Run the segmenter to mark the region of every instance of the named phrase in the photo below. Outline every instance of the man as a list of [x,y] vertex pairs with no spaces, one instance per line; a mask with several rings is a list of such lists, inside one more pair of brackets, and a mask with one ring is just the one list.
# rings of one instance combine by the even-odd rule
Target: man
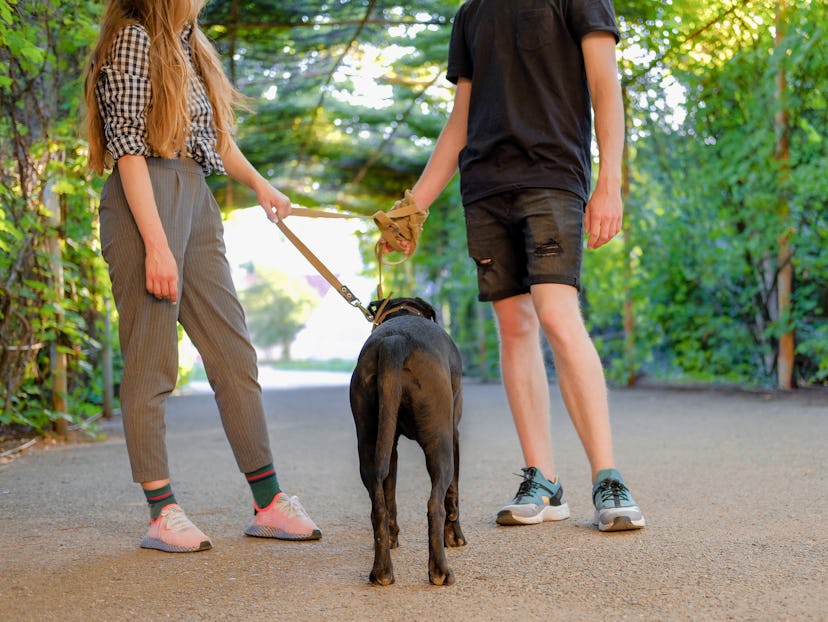
[[[611,0],[468,0],[456,13],[450,45],[447,78],[456,85],[454,106],[432,155],[417,183],[396,208],[413,201],[425,213],[459,167],[470,257],[477,263],[479,300],[493,303],[499,334],[502,378],[524,456],[523,480],[514,499],[497,513],[499,525],[521,525],[568,518],[569,513],[553,460],[549,416],[549,391],[538,333],[541,328],[553,351],[562,398],[590,461],[593,481],[594,521],[603,532],[645,527],[644,518],[614,464],[606,389],[601,362],[584,325],[578,303],[584,232],[588,237],[587,248],[596,249],[611,240],[622,228],[621,159],[624,137],[624,117],[615,52],[619,36]],[[592,111],[600,157],[597,184],[590,196]]]

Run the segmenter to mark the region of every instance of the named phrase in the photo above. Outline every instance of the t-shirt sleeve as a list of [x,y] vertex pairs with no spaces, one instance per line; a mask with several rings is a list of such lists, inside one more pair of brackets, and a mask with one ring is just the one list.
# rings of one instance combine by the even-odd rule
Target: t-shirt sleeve
[[149,37],[145,29],[136,25],[130,25],[121,30],[114,40],[105,65],[101,69],[96,91],[105,134],[106,148],[116,162],[122,155],[151,155],[147,142],[146,113],[151,103],[151,89],[149,73]]
[[446,76],[449,81],[456,84],[461,77],[471,79],[473,72],[473,65],[465,35],[465,5],[459,9],[454,18],[449,48],[447,72]]
[[574,37],[579,41],[589,32],[604,31],[613,34],[617,43],[620,39],[620,35],[617,25],[616,17],[612,0],[571,0],[568,4],[567,20]]

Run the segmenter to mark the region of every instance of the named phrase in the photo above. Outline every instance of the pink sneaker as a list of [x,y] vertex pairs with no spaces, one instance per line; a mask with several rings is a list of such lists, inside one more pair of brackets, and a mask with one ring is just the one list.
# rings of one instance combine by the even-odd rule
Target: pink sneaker
[[155,549],[170,552],[193,552],[211,549],[211,543],[208,537],[202,532],[188,519],[183,510],[178,504],[170,504],[164,508],[157,519],[150,522],[149,529],[139,545],[143,548]]
[[246,535],[257,537],[264,537],[291,540],[317,540],[321,538],[321,531],[310,518],[297,497],[280,492],[268,507],[261,509],[254,504],[256,512],[252,522],[245,530]]

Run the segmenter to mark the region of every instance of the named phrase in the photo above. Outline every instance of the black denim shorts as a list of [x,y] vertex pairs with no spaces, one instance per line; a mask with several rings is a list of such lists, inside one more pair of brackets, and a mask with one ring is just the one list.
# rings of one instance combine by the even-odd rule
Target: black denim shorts
[[506,192],[481,199],[464,206],[469,255],[477,265],[479,301],[495,301],[529,292],[531,285],[542,283],[568,284],[579,290],[584,242],[584,201],[574,193],[556,189],[531,188]]

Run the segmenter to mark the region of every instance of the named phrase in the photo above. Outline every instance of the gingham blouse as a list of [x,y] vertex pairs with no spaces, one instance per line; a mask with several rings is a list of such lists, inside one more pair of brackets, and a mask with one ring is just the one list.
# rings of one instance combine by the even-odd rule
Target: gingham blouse
[[[103,122],[107,150],[116,162],[122,155],[142,155],[146,157],[158,157],[147,142],[146,115],[152,104],[152,96],[149,72],[149,55],[150,39],[148,33],[141,25],[134,24],[125,27],[116,37],[108,56],[104,61],[95,89],[96,97]],[[193,25],[189,25],[182,30],[181,39],[190,64],[187,92],[190,115],[190,129],[185,141],[185,152],[179,156],[191,158],[200,164],[206,176],[212,172],[225,173],[222,161],[216,150],[217,137],[213,119],[213,109],[203,84],[196,72],[192,63],[189,41]]]

